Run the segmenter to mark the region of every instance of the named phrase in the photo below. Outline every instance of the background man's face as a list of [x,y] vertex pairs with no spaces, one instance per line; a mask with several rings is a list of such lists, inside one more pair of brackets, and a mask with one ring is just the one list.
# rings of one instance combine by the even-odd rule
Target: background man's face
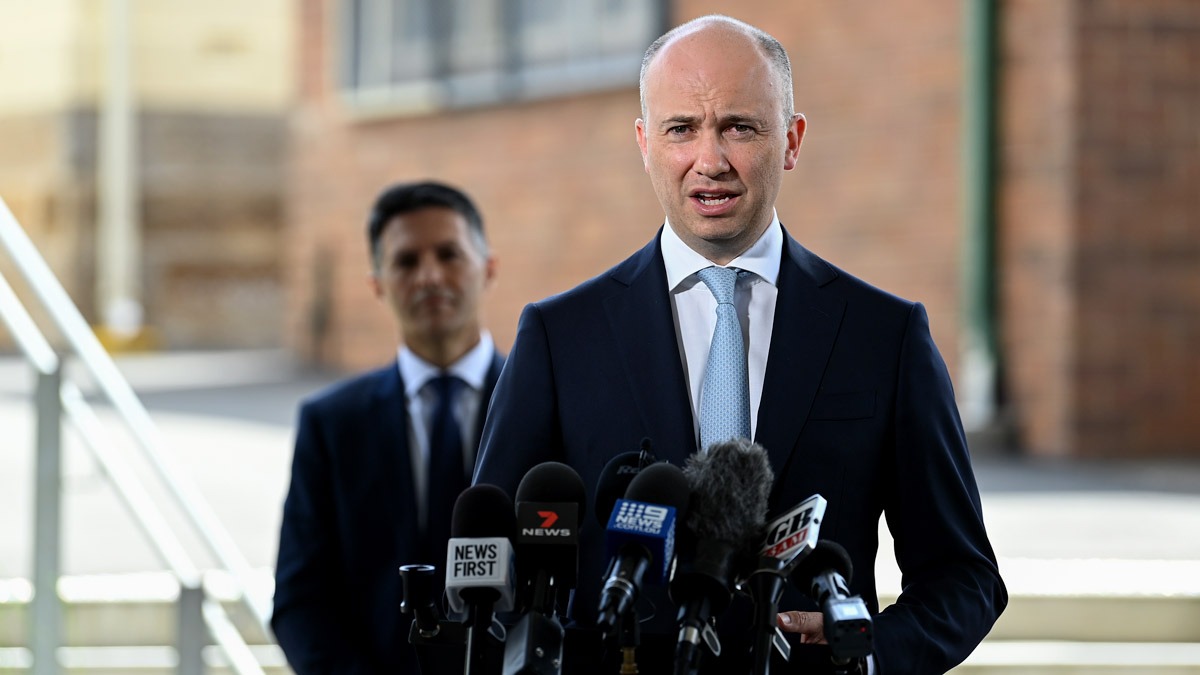
[[399,322],[405,340],[411,347],[450,340],[477,339],[480,329],[480,300],[494,273],[493,262],[480,253],[463,216],[449,208],[431,207],[395,216],[385,227],[379,241],[379,259],[373,282],[375,293],[391,307]]

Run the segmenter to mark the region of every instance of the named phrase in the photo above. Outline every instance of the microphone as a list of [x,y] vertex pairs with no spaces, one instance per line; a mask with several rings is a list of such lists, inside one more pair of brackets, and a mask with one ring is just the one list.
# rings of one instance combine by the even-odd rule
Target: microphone
[[709,622],[711,617],[725,610],[731,599],[737,571],[744,568],[748,551],[757,551],[757,539],[762,533],[774,476],[765,448],[744,439],[712,444],[706,452],[693,454],[687,461],[684,471],[693,493],[690,512],[685,522],[694,538],[694,546],[680,552],[678,567],[670,585],[671,599],[679,606],[678,621],[680,629],[678,638],[675,666],[676,675],[695,673],[699,664],[701,639],[716,657],[720,655],[720,643]]
[[671,464],[661,463],[644,468],[630,483],[624,498],[616,501],[606,528],[606,554],[611,560],[608,578],[602,590],[596,623],[606,634],[616,626],[618,619],[627,613],[637,600],[644,580],[661,585],[669,578],[675,554],[676,520],[686,516],[691,493],[687,479],[681,470]]
[[624,496],[633,479],[644,469],[658,461],[650,451],[650,442],[648,438],[642,440],[640,451],[632,451],[619,454],[610,459],[601,472],[596,487],[596,496],[594,502],[596,520],[602,527],[606,527],[616,501]]
[[824,622],[824,634],[833,654],[834,663],[842,667],[852,660],[868,657],[873,651],[873,621],[864,603],[859,596],[849,596],[848,584],[852,577],[852,563],[849,555],[843,547],[832,541],[820,540],[814,550],[794,572],[792,579],[797,587],[808,592],[809,596],[821,606]]
[[564,631],[556,616],[556,595],[575,586],[578,574],[579,529],[584,512],[585,488],[577,472],[569,466],[556,462],[546,462],[531,468],[519,484],[516,497],[517,543],[517,572],[522,591],[521,604],[524,614],[509,632],[504,654],[504,675],[556,675],[561,672]]
[[504,491],[494,485],[479,484],[469,487],[460,494],[454,505],[446,564],[446,595],[451,610],[468,613],[467,650],[464,673],[483,673],[487,632],[492,624],[495,611],[511,611],[514,601],[514,564],[512,538],[516,533],[516,522],[512,502]]
[[798,564],[812,552],[817,544],[820,526],[827,506],[826,500],[821,495],[813,495],[796,507],[772,521],[766,527],[758,558],[758,566],[737,586],[748,589],[754,603],[753,627],[754,639],[752,650],[754,660],[752,672],[756,675],[768,675],[770,667],[770,657],[772,646],[779,650],[786,662],[790,657],[791,647],[776,624],[779,602],[788,578]]
[[569,590],[576,585],[578,572],[579,529],[585,512],[585,488],[577,472],[567,465],[556,462],[544,462],[530,469],[519,484],[516,497],[518,572],[524,595],[522,607],[534,607],[546,615],[555,614],[556,592]]

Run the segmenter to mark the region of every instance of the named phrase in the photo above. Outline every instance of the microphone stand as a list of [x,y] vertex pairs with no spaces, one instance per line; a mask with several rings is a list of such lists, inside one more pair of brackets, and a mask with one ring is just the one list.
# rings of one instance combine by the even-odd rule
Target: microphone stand
[[622,664],[619,671],[619,675],[637,675],[639,671],[636,661],[636,650],[640,643],[640,624],[636,610],[632,607],[621,615],[618,639],[618,645],[622,653]]
[[865,675],[867,671],[864,658],[842,659],[835,657],[831,658],[835,675]]
[[754,602],[753,626],[755,639],[753,649],[753,675],[769,675],[771,655],[773,648],[778,649],[786,662],[790,659],[790,645],[780,633],[776,625],[779,603],[786,584],[787,576],[783,573],[788,567],[788,562],[771,557],[763,556],[759,558],[759,566],[744,583],[749,589]]
[[408,637],[409,643],[414,646],[422,672],[433,672],[429,648],[461,647],[466,642],[466,632],[462,624],[443,619],[432,599],[432,582],[436,567],[431,565],[418,564],[400,566],[399,571],[402,578],[403,598],[400,608],[403,614],[414,614]]

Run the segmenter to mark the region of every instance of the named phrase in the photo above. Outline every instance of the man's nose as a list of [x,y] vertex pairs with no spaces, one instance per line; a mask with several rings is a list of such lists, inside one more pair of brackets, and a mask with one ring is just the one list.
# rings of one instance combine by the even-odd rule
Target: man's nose
[[695,169],[700,174],[710,178],[715,178],[729,171],[730,167],[723,142],[719,135],[711,134],[703,134],[698,142]]
[[441,264],[436,256],[431,255],[420,258],[416,272],[416,280],[418,284],[426,286],[440,284],[444,278],[444,272]]

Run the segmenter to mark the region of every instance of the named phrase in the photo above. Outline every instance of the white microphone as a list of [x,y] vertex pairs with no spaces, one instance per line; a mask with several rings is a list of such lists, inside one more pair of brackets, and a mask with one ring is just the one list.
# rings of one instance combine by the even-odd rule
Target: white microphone
[[484,537],[480,538],[456,537],[449,540],[447,551],[446,572],[446,597],[451,610],[456,613],[465,612],[469,603],[464,597],[473,595],[475,590],[491,590],[497,595],[493,605],[493,611],[501,612],[513,610],[515,597],[515,555],[511,540],[506,537]]

